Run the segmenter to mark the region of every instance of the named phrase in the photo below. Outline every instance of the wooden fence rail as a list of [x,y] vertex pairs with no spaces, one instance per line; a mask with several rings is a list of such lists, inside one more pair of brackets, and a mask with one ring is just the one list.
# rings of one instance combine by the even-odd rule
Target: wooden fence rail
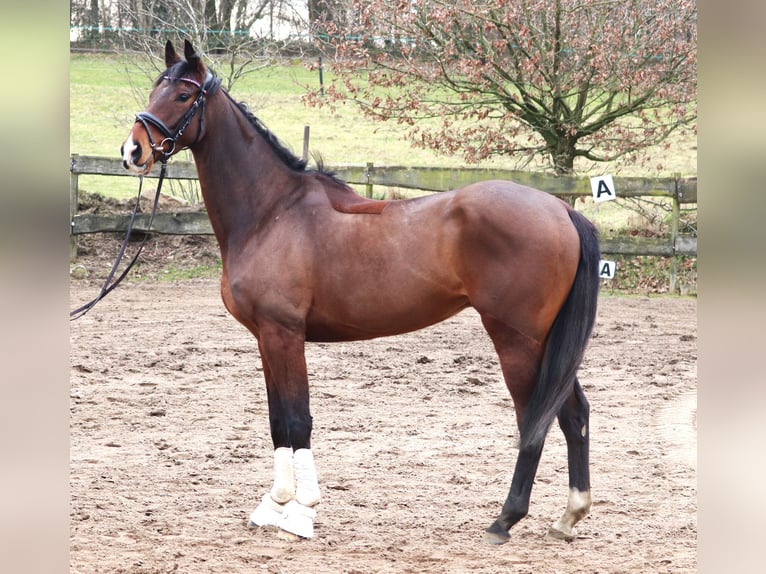
[[[508,170],[477,168],[437,168],[376,166],[370,163],[365,165],[351,165],[330,167],[339,177],[351,184],[364,185],[367,196],[372,196],[373,185],[440,192],[486,179],[507,179],[560,196],[592,196],[588,178],[556,177],[542,174]],[[673,203],[670,236],[663,238],[650,238],[636,237],[612,240],[603,238],[601,247],[604,254],[665,256],[696,255],[697,245],[696,237],[680,235],[678,231],[680,204],[697,203],[697,178],[632,178],[614,177],[614,184],[619,197],[670,197]],[[119,159],[72,154],[70,169],[70,206],[72,258],[76,256],[76,234],[126,231],[129,215],[78,214],[78,176],[86,175],[130,176]],[[206,212],[157,212],[152,227],[153,232],[164,234],[213,234]],[[168,164],[166,177],[170,179],[197,180],[197,173],[193,162],[176,161]],[[136,231],[147,231],[149,215],[140,213],[133,224]],[[146,178],[157,178],[160,172],[157,167]]]

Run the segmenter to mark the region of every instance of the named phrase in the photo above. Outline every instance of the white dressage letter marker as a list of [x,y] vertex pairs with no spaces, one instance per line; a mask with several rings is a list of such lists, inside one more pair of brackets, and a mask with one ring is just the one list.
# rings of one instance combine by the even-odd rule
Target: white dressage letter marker
[[616,193],[612,175],[602,175],[604,176],[591,177],[590,180],[593,197],[596,203],[616,199]]
[[616,262],[604,260],[600,260],[599,265],[599,279],[613,279],[615,275],[616,269]]

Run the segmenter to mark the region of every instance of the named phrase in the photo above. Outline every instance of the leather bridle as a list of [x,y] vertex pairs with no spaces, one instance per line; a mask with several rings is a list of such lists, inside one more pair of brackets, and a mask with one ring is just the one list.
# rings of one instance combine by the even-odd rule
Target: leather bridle
[[[195,100],[178,122],[176,129],[172,130],[160,119],[148,112],[141,112],[136,115],[136,122],[141,123],[146,130],[153,153],[158,154],[160,161],[164,163],[174,154],[177,140],[183,135],[199,109],[200,114],[199,125],[194,141],[187,148],[197,143],[202,133],[204,125],[204,109],[207,98],[215,93],[221,84],[221,80],[208,70],[203,85],[191,78],[163,76],[162,81],[180,81],[192,84],[198,87],[199,91]],[[163,134],[164,138],[157,146],[154,140],[150,126],[151,124]]]

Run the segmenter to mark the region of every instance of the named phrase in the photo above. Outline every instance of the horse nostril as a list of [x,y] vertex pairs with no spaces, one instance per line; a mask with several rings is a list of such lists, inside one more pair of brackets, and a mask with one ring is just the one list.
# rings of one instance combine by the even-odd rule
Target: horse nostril
[[135,147],[131,153],[131,157],[134,163],[137,164],[140,159],[142,155],[142,149],[140,144],[136,143]]

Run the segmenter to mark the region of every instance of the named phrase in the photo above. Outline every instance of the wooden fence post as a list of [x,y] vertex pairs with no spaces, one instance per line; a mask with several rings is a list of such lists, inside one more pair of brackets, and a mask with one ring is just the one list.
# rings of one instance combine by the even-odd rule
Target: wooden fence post
[[677,290],[677,283],[678,263],[679,257],[676,253],[676,244],[678,236],[680,215],[679,184],[680,174],[675,174],[674,192],[672,198],[671,229],[671,244],[673,248],[673,255],[671,256],[669,276],[669,289],[670,293],[675,294]]
[[69,237],[70,247],[70,263],[75,262],[77,255],[77,241],[76,236],[73,232],[74,218],[76,216],[78,209],[78,175],[72,168],[77,154],[72,154],[70,166],[70,233]]
[[365,176],[366,180],[365,189],[365,194],[367,198],[373,198],[373,192],[372,175],[374,168],[373,162],[368,162],[366,165],[366,169]]
[[318,62],[318,68],[320,88],[320,93],[323,98],[325,94],[324,92],[323,69],[323,59],[321,55],[319,55]]
[[309,148],[310,128],[309,124],[304,126],[303,144],[302,157],[303,161],[308,161]]

